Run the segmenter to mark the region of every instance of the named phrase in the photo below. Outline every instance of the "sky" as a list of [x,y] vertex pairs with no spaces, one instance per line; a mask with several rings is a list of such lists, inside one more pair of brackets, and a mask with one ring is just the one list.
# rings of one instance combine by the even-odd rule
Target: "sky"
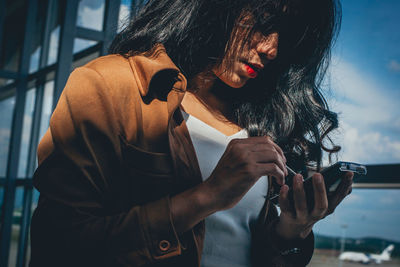
[[[332,62],[324,84],[324,93],[332,110],[339,113],[340,128],[332,136],[335,142],[343,147],[339,155],[339,160],[353,161],[365,164],[377,164],[400,163],[400,83],[400,28],[400,0],[342,0],[343,17],[341,30],[332,55]],[[400,241],[400,232],[397,225],[400,221],[400,190],[359,189],[354,191],[337,209],[335,213],[315,225],[315,233],[337,236],[342,234],[342,225],[347,225],[346,236],[353,237],[375,236]],[[81,0],[77,21],[78,25],[99,30],[102,24],[104,8],[104,0]],[[5,170],[5,151],[7,147],[11,117],[0,120],[0,169]],[[57,42],[60,31],[59,27],[53,30],[51,37],[49,63],[55,62],[57,55]],[[119,30],[129,15],[130,0],[123,0],[121,4]],[[74,45],[74,52],[82,51],[96,42],[76,38]],[[0,114],[10,114],[13,104],[12,99],[0,102]],[[32,72],[36,68],[39,52],[35,51],[32,57]],[[23,144],[28,142],[29,135],[24,134]],[[21,166],[26,165],[26,160],[21,159]],[[29,113],[25,123],[30,124]]]
[[[340,160],[352,161],[367,164],[377,164],[400,163],[400,45],[400,18],[398,14],[400,10],[400,0],[342,0],[342,28],[333,51],[332,63],[326,81],[331,89],[324,91],[331,109],[339,113],[340,128],[333,137],[336,142],[342,146],[342,151],[339,155]],[[334,214],[329,216],[315,226],[316,233],[338,236],[342,234],[342,225],[347,225],[345,236],[356,237],[375,236],[400,241],[400,232],[397,227],[400,220],[400,190],[364,189],[359,189],[354,191],[336,210]]]
[[400,24],[398,13],[400,9],[400,1],[388,0],[345,0],[342,4],[343,15],[341,31],[334,50],[332,63],[327,81],[330,82],[332,90],[326,94],[333,111],[338,112],[341,126],[335,137],[338,142],[344,149],[340,154],[341,159],[367,164],[400,163],[400,110],[398,106],[400,102],[400,51],[399,47],[400,35],[398,28]]
[[316,224],[314,227],[314,233],[332,236],[342,236],[343,226],[345,226],[345,237],[359,238],[370,237],[379,237],[389,240],[400,241],[400,233],[399,229],[400,215],[400,209],[398,203],[400,203],[400,193],[398,189],[353,189],[353,191],[337,208],[335,212]]

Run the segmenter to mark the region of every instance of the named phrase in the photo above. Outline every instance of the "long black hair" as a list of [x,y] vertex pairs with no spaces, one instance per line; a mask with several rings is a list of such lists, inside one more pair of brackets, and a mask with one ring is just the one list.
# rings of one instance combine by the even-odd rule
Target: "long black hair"
[[[219,90],[227,99],[231,99],[236,124],[248,130],[250,136],[270,135],[283,149],[292,167],[300,171],[306,165],[320,167],[323,150],[333,153],[341,149],[331,143],[331,148],[325,147],[326,139],[330,141],[328,133],[338,127],[337,114],[329,110],[328,106],[320,91],[321,84],[329,63],[331,47],[340,27],[341,9],[339,0],[165,0],[150,0],[132,21],[115,38],[110,48],[110,52],[129,56],[150,51],[158,44],[163,44],[169,56],[189,80],[220,62],[226,56],[232,45],[243,47],[248,43],[255,32],[269,33],[279,32],[278,56],[254,79],[249,80],[241,90]],[[232,42],[232,32],[244,14],[250,14],[253,21],[248,26],[247,33],[239,45]],[[242,97],[245,89],[246,97]]]

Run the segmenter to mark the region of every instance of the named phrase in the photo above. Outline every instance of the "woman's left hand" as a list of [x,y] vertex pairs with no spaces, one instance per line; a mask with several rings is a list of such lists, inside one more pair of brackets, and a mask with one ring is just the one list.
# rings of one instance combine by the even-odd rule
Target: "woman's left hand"
[[353,172],[347,172],[335,192],[331,195],[327,196],[323,176],[319,173],[315,173],[312,178],[314,193],[314,209],[310,212],[308,211],[305,192],[303,188],[303,177],[299,174],[295,175],[293,179],[293,198],[294,206],[291,205],[288,196],[288,186],[286,185],[281,187],[279,200],[281,212],[280,217],[275,229],[278,235],[287,240],[297,239],[301,238],[302,239],[306,238],[310,233],[314,224],[328,215],[334,212],[335,209],[340,203],[351,191],[353,176]]

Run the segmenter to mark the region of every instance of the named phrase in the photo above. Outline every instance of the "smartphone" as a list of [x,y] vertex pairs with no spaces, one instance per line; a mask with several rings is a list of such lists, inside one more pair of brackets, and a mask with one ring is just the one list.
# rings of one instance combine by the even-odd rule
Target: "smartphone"
[[[367,169],[365,165],[360,164],[352,162],[346,162],[340,161],[330,166],[325,168],[320,172],[324,179],[327,194],[333,193],[339,185],[346,172],[353,172],[360,175],[367,175]],[[311,211],[314,206],[314,196],[312,180],[312,175],[304,180],[303,184],[306,196],[307,204],[309,210]],[[286,183],[289,187],[288,198],[289,196],[289,200],[293,205],[293,196],[292,183],[293,175],[287,179]],[[279,193],[270,198],[271,201],[279,206]]]

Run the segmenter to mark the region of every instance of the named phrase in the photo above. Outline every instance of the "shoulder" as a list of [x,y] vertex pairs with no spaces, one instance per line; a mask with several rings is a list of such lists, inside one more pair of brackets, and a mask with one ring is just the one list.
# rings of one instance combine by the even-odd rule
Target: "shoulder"
[[100,105],[102,108],[115,109],[122,104],[120,100],[127,97],[135,93],[135,83],[129,63],[127,59],[119,55],[111,55],[107,56],[104,56],[91,61],[85,65],[77,68],[71,73],[59,101],[62,101],[64,96],[70,107],[78,107],[85,108],[92,105]]
[[[136,140],[137,127],[140,127],[144,117],[148,124],[153,121],[155,125],[159,125],[159,119],[167,116],[166,97],[172,88],[181,89],[185,88],[186,84],[185,78],[179,79],[179,70],[163,50],[150,55],[140,54],[128,57],[115,54],[100,57],[91,61],[85,65],[76,69],[72,72],[61,97],[70,111],[72,117],[84,122],[98,120],[104,120],[108,116],[112,122],[113,128],[117,129],[129,141]],[[161,116],[154,116],[155,111],[159,112]],[[156,98],[160,101],[149,101]]]
[[[57,104],[55,111],[53,113],[50,123],[52,134],[66,135],[65,125],[70,125],[70,129],[78,129],[83,126],[90,125],[100,131],[110,133],[114,135],[123,133],[128,128],[132,128],[132,124],[137,123],[131,118],[134,118],[135,106],[140,98],[137,86],[128,58],[118,55],[108,55],[93,60],[83,66],[76,68],[71,74]],[[64,127],[59,127],[59,122],[63,122]],[[128,110],[131,116],[128,116]]]
[[103,56],[95,59],[82,66],[77,68],[72,72],[64,89],[63,93],[70,103],[84,108],[88,106],[95,105],[103,108],[112,109],[115,114],[119,114],[119,111],[124,110],[126,106],[136,101],[139,96],[138,84],[133,73],[129,58],[126,58],[120,55],[113,54],[111,55]]
[[116,54],[112,54],[97,58],[89,62],[82,67],[85,68],[90,69],[96,72],[101,76],[107,81],[115,80],[115,78],[126,78],[132,75],[132,71],[131,66],[129,62],[129,59],[121,55]]
[[76,69],[74,72],[81,72],[82,75],[86,75],[90,77],[94,81],[101,81],[101,87],[112,97],[117,97],[122,94],[132,93],[135,88],[137,84],[134,77],[131,65],[129,59],[117,54],[113,54],[111,55],[103,56],[93,60],[81,67]]

